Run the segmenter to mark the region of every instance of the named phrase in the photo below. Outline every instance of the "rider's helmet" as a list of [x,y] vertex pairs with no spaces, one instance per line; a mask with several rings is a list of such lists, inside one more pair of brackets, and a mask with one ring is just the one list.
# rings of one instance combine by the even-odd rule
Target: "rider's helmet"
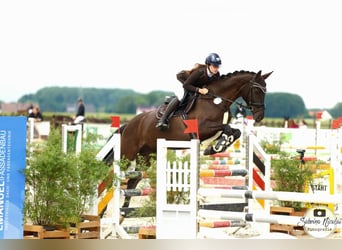
[[208,65],[212,65],[217,66],[217,67],[221,65],[221,60],[218,54],[214,53],[212,53],[208,55],[205,60],[205,64]]

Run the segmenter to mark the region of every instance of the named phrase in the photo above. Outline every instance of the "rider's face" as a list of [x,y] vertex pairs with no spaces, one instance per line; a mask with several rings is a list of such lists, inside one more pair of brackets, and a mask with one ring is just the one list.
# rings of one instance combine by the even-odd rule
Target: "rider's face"
[[219,66],[217,66],[210,64],[209,67],[210,72],[214,74],[216,74],[219,70]]

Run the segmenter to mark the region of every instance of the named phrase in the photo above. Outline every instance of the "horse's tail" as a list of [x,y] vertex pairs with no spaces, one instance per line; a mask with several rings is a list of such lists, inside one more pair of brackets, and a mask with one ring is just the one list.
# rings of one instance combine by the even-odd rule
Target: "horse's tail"
[[118,128],[118,129],[113,132],[115,133],[122,133],[126,127],[127,125],[128,124],[124,124],[119,127],[121,128]]

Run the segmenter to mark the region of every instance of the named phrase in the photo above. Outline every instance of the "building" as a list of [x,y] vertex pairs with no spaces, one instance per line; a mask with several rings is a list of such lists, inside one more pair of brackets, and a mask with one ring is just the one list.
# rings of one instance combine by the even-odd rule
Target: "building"
[[1,113],[18,114],[24,114],[26,115],[30,106],[34,106],[39,104],[35,103],[2,103],[1,106]]

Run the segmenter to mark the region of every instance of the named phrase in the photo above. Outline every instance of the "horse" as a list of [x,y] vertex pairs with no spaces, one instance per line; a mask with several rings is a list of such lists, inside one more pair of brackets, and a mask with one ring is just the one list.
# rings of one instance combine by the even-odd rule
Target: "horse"
[[50,121],[51,122],[51,126],[54,128],[58,128],[62,126],[62,124],[68,124],[73,122],[73,120],[70,116],[64,115],[53,115]]
[[305,120],[300,120],[297,124],[294,119],[290,119],[289,117],[285,117],[283,122],[282,127],[287,128],[307,128],[307,124]]
[[296,123],[294,119],[291,119],[288,116],[284,117],[284,119],[283,126],[281,127],[288,128],[299,128],[299,124]]
[[[231,118],[230,106],[237,98],[242,97],[247,104],[245,108],[251,110],[253,114],[253,118],[256,122],[260,122],[264,117],[264,108],[265,110],[264,100],[266,92],[266,79],[272,72],[262,75],[261,70],[257,73],[246,71],[237,71],[223,76],[217,81],[208,84],[209,94],[197,96],[196,104],[187,114],[186,119],[198,119],[199,137],[201,142],[208,139],[224,129],[226,125],[221,122],[226,111],[230,113],[228,124]],[[147,112],[137,115],[128,122],[122,131],[121,140],[121,152],[122,156],[131,161],[135,160],[138,154],[143,156],[147,156],[152,153],[156,153],[156,144],[157,138],[164,138],[168,140],[191,140],[190,135],[183,133],[186,126],[181,115],[175,115],[169,120],[170,128],[164,131],[155,128],[157,121],[157,110]]]
[[[219,145],[213,146],[208,150],[206,149],[207,154],[213,152],[217,152],[217,147],[222,153],[227,146],[233,144],[227,137],[226,129],[230,128],[229,123],[232,117],[230,110],[230,106],[240,97],[245,101],[246,105],[239,104],[252,112],[253,118],[256,122],[260,122],[264,117],[264,112],[265,108],[264,101],[266,93],[266,80],[273,72],[262,74],[261,69],[258,73],[242,70],[223,75],[216,81],[210,83],[206,86],[210,92],[206,95],[197,95],[195,104],[186,114],[186,119],[197,119],[198,123],[198,138],[201,142],[215,136]],[[167,140],[188,140],[192,139],[191,135],[183,133],[187,125],[183,122],[184,116],[184,111],[182,117],[181,112],[177,112],[169,119],[169,129],[162,131],[155,127],[158,120],[157,110],[153,110],[148,112],[139,114],[134,117],[120,129],[121,133],[121,157],[131,161],[137,160],[139,155],[146,158],[146,162],[148,162],[149,156],[156,153],[157,143],[157,138],[163,138]],[[134,189],[140,180],[139,178],[136,179],[130,179],[127,184],[127,189]],[[223,122],[223,118],[226,111],[230,114],[227,122]],[[129,197],[126,197],[123,207],[129,207]]]

